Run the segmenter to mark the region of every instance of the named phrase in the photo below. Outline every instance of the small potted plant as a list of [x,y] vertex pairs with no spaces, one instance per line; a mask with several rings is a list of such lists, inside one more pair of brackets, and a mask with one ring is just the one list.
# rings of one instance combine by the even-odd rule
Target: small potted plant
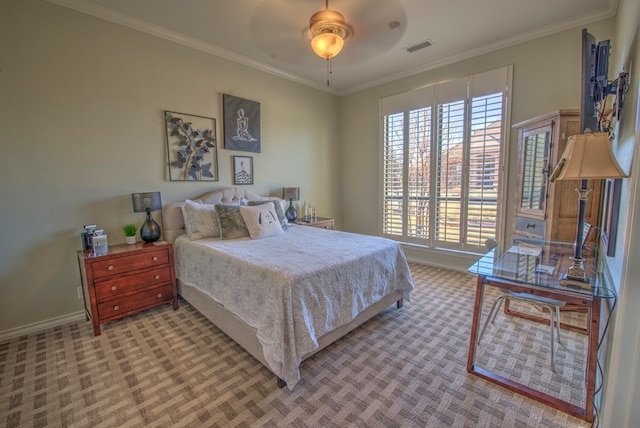
[[137,226],[133,224],[125,224],[122,228],[122,230],[125,235],[127,244],[135,244],[136,240]]

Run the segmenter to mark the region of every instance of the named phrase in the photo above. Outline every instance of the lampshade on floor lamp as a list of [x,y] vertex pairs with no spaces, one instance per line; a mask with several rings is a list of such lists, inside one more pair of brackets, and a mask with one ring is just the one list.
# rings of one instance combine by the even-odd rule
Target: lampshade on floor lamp
[[293,205],[293,201],[299,201],[299,188],[295,187],[293,188],[283,188],[283,199],[289,200],[289,206],[286,211],[285,215],[289,223],[290,222],[294,222],[297,218],[297,211]]
[[611,144],[607,133],[586,133],[569,137],[567,144],[558,164],[550,177],[550,181],[561,180],[581,180],[581,188],[577,189],[579,206],[576,238],[574,256],[569,258],[572,263],[567,272],[561,280],[561,284],[566,285],[570,283],[582,283],[589,284],[589,279],[585,274],[582,254],[585,213],[588,195],[591,190],[587,188],[587,179],[601,179],[624,178],[628,177],[622,170],[617,162],[611,148]]
[[142,240],[146,242],[154,242],[159,240],[161,236],[161,229],[157,222],[152,218],[151,213],[152,210],[158,211],[162,209],[162,205],[160,192],[149,192],[145,193],[131,193],[134,212],[146,212],[146,219],[140,229],[140,235]]

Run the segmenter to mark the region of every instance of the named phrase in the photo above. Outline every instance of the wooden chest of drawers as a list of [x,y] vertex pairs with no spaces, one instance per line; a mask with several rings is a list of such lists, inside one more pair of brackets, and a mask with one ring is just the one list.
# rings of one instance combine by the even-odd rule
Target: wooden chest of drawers
[[78,259],[81,276],[87,318],[92,320],[95,335],[101,335],[100,325],[159,305],[171,303],[174,309],[178,309],[178,302],[175,276],[173,266],[173,250],[171,244],[165,243],[158,245],[143,243],[132,245],[111,245],[107,254],[96,256],[91,250],[78,252]]

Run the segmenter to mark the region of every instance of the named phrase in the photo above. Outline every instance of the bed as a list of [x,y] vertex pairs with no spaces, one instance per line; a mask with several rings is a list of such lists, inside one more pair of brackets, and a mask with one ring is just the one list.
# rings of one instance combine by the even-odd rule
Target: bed
[[193,236],[183,216],[183,207],[201,203],[203,207],[269,204],[281,204],[278,198],[265,197],[237,188],[214,190],[191,201],[171,203],[163,208],[164,235],[166,240],[174,244],[174,255],[178,292],[183,298],[276,375],[279,385],[292,389],[300,379],[300,363],[391,305],[402,307],[403,300],[409,301],[413,285],[410,271],[401,247],[397,242],[388,239],[298,225],[289,225],[284,232],[261,239],[246,237],[228,239],[212,236]]

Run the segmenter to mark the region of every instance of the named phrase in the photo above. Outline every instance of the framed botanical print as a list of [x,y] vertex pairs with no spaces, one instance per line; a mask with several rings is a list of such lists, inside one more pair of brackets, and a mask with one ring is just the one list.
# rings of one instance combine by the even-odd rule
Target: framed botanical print
[[250,185],[254,184],[253,165],[253,158],[249,156],[233,156],[233,185]]
[[260,103],[226,94],[223,94],[224,128],[224,149],[254,152],[260,153],[261,149]]
[[219,181],[216,130],[216,121],[212,118],[168,111],[165,112],[169,181]]

